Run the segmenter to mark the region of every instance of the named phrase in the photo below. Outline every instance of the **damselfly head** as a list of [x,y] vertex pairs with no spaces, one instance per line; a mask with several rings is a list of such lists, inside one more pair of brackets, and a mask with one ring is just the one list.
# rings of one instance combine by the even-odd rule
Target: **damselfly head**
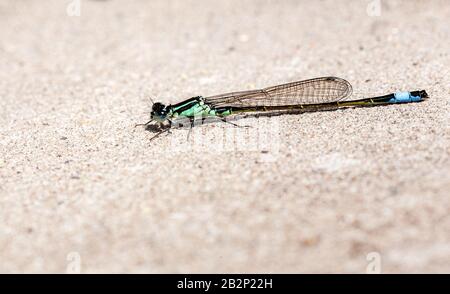
[[153,104],[151,113],[150,114],[150,118],[153,120],[160,122],[164,122],[166,119],[168,113],[167,108],[166,106],[161,103],[157,102]]

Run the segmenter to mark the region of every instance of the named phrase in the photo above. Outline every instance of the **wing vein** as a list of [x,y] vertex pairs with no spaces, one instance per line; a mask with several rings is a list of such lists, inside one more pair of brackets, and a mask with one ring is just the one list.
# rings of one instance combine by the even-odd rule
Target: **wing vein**
[[352,92],[352,88],[349,82],[343,79],[334,77],[319,78],[295,82],[269,87],[263,89],[228,93],[212,96],[204,98],[206,103],[213,107],[238,107],[261,106],[280,106],[316,104],[341,101],[349,97]]

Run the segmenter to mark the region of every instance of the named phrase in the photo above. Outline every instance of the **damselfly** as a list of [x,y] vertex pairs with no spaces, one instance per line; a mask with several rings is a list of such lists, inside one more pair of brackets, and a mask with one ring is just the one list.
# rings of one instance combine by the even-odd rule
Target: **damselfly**
[[173,105],[165,105],[159,102],[153,103],[149,122],[140,125],[146,126],[155,121],[162,127],[166,124],[167,127],[159,131],[151,140],[166,132],[170,131],[176,121],[180,119],[189,121],[192,128],[196,119],[215,118],[236,125],[224,119],[231,115],[237,115],[245,113],[266,113],[279,114],[293,112],[329,110],[350,107],[378,106],[399,103],[418,102],[428,98],[426,91],[398,92],[382,96],[352,100],[345,100],[352,95],[352,86],[348,81],[335,77],[324,77],[294,82],[257,90],[234,92],[207,97],[197,96]]

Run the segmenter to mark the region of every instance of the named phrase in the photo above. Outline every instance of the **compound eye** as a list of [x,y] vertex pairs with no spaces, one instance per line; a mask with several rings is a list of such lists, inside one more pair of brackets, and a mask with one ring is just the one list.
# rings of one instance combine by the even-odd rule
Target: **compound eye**
[[164,105],[160,104],[162,103],[157,102],[153,104],[152,109],[152,110],[156,112],[160,112],[164,109]]

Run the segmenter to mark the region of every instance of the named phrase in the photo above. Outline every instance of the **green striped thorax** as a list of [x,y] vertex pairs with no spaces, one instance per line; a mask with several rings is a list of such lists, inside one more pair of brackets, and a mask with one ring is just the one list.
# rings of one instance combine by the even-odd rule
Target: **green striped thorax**
[[193,97],[177,104],[173,105],[165,105],[159,102],[154,103],[150,115],[151,120],[153,120],[162,123],[166,121],[166,120],[170,121],[177,118],[187,118],[192,119],[196,117],[200,117],[225,116],[231,114],[231,109],[227,108],[221,108],[219,109],[212,107],[205,102],[203,97],[197,96],[198,97]]

